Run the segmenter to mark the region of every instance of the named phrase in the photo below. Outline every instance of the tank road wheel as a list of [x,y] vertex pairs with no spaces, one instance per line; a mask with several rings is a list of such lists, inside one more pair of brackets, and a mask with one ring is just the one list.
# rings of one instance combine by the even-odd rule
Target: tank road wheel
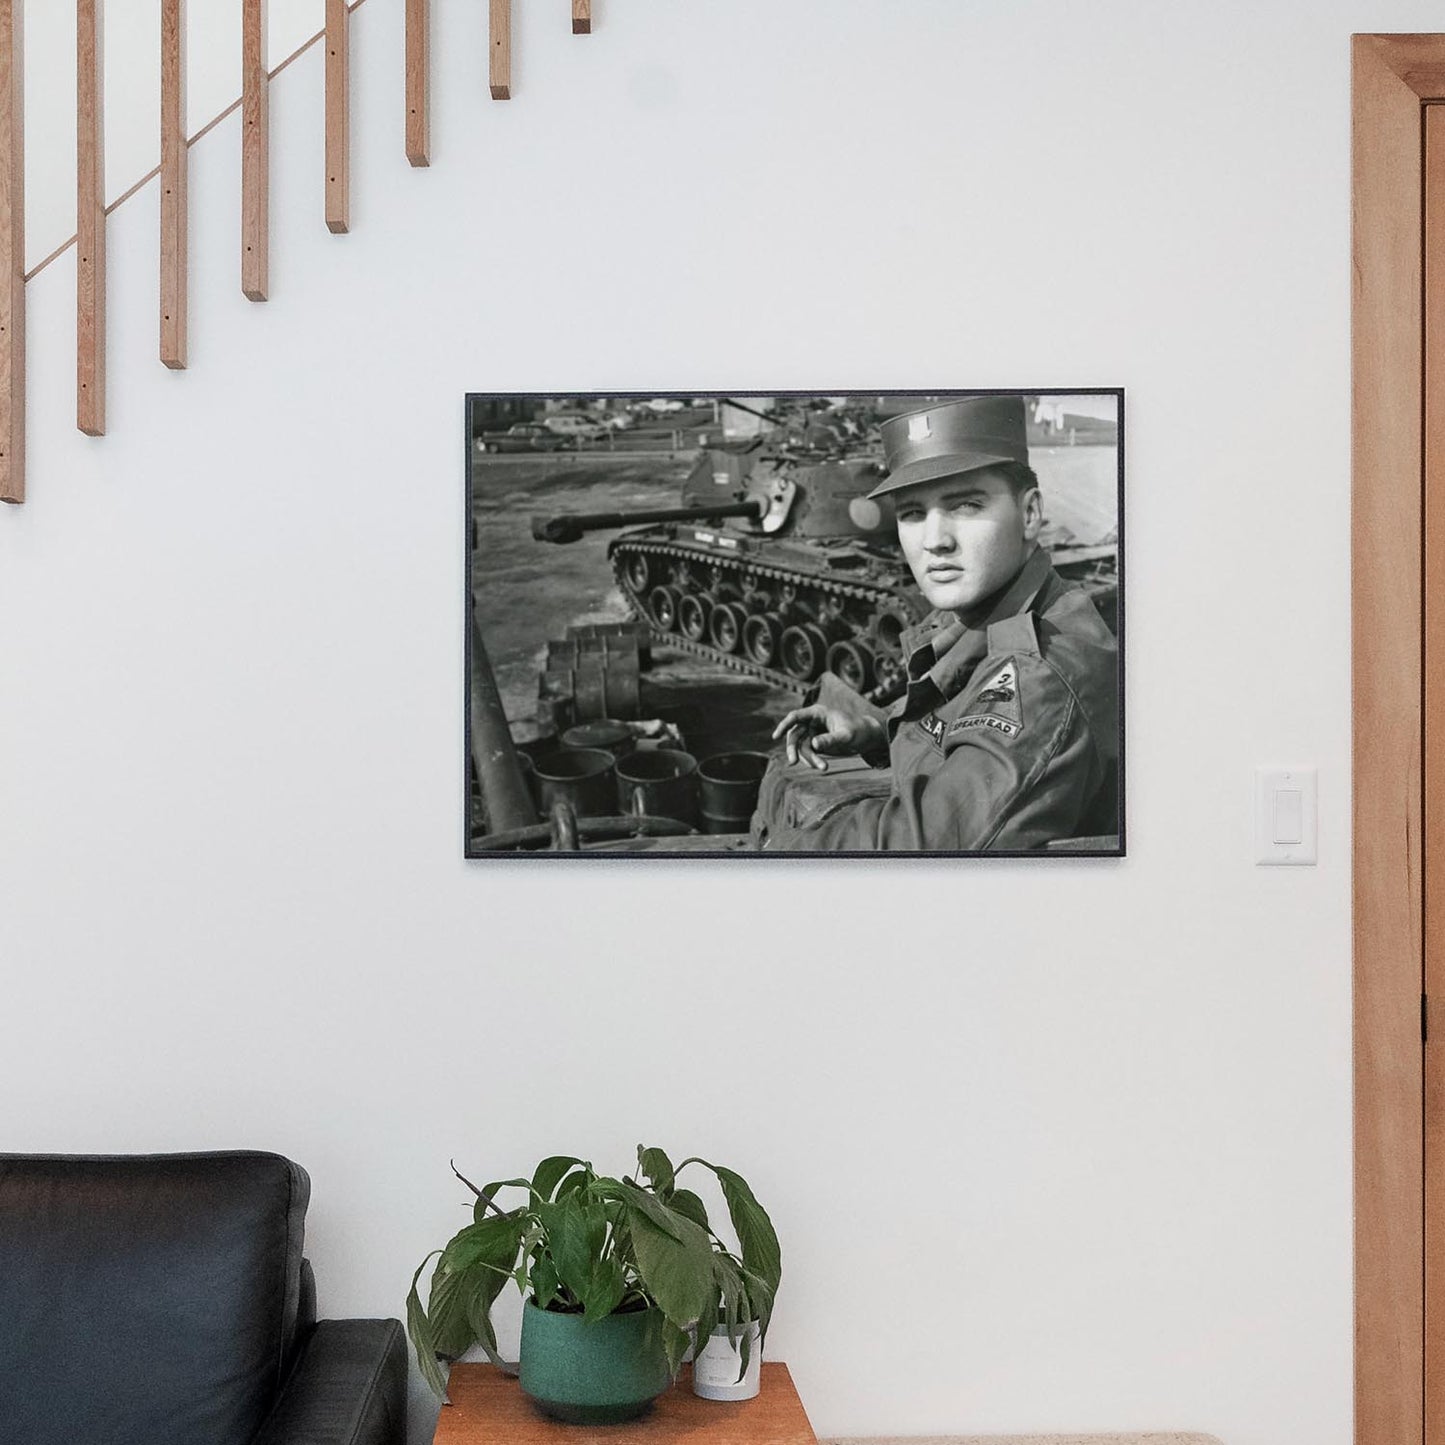
[[880,657],[902,657],[902,637],[910,622],[902,613],[886,609],[874,615],[869,628],[870,638],[875,653]]
[[705,642],[708,636],[712,607],[710,600],[705,595],[687,594],[678,601],[676,611],[678,628],[686,638],[696,643]]
[[745,627],[749,619],[744,608],[738,602],[728,602],[714,608],[711,619],[710,632],[712,643],[722,651],[728,653],[737,653],[742,645]]
[[872,652],[864,645],[850,641],[840,641],[833,644],[827,655],[827,667],[857,693],[865,693],[874,685],[874,668]]
[[878,657],[876,661],[875,670],[877,682],[870,696],[872,701],[882,705],[902,695],[906,689],[907,678],[901,659],[884,657]]
[[784,670],[801,681],[811,682],[823,671],[827,652],[827,642],[821,631],[811,623],[787,628],[781,636],[780,655]]
[[651,558],[644,552],[635,552],[626,556],[623,566],[623,577],[626,584],[638,597],[646,597],[652,580]]
[[676,589],[669,586],[658,586],[648,595],[647,604],[649,614],[657,626],[668,632],[675,630],[679,603],[679,597]]
[[744,625],[743,638],[746,653],[750,660],[764,667],[774,667],[778,659],[782,630],[777,619],[771,614],[764,613],[750,616]]

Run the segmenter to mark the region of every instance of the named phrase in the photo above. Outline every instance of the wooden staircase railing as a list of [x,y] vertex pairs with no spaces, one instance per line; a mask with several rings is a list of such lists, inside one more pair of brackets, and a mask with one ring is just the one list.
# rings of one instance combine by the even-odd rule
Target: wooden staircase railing
[[[159,0],[161,49],[161,164],[106,207],[103,186],[102,72],[104,0],[77,0],[77,233],[26,274],[24,251],[23,0],[0,0],[0,501],[19,503],[25,498],[25,284],[71,245],[77,246],[77,426],[90,436],[104,436],[106,391],[105,218],[152,179],[160,176],[160,258],[159,358],[171,370],[185,369],[188,351],[187,156],[190,147],[240,107],[242,160],[241,290],[251,301],[267,300],[269,268],[269,170],[268,87],[271,79],[318,41],[326,47],[324,220],[330,232],[344,234],[350,227],[350,122],[349,41],[351,16],[366,0],[326,0],[325,26],[270,72],[265,63],[265,0],[242,0],[242,97],[188,138],[185,134],[185,0]],[[410,165],[430,165],[430,0],[401,0],[405,4],[404,145]],[[511,97],[511,0],[489,0],[488,77],[491,97],[502,101]],[[570,0],[573,34],[591,33],[591,0]]]
[[25,497],[25,281],[24,244],[25,228],[24,187],[22,27],[23,0],[0,0],[0,500],[19,504]]

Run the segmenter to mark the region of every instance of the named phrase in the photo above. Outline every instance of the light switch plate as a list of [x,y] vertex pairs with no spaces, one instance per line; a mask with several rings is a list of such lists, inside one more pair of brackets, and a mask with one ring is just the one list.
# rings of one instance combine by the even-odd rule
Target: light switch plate
[[1255,818],[1256,862],[1260,865],[1314,865],[1317,861],[1317,770],[1313,768],[1257,768],[1255,778]]

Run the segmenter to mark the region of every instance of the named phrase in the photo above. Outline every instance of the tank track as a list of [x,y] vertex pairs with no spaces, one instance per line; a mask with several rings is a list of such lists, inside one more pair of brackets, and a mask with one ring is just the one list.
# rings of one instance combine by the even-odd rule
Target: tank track
[[[663,559],[665,565],[690,564],[708,570],[725,586],[730,578],[755,579],[839,599],[861,601],[875,608],[886,607],[917,623],[926,613],[926,607],[905,594],[884,586],[844,582],[744,557],[733,558],[702,547],[630,539],[611,548],[614,577],[632,613],[649,627],[652,636],[658,641],[730,669],[760,678],[778,687],[804,695],[814,688],[817,680],[804,680],[782,669],[766,666],[741,653],[729,653],[708,643],[691,640],[679,631],[662,627],[650,613],[646,598],[638,595],[624,574],[627,557],[640,553]],[[880,685],[870,690],[870,695],[890,691]],[[855,635],[851,640],[870,642],[866,635]]]
[[633,613],[646,623],[653,638],[664,644],[706,659],[727,668],[761,678],[775,685],[792,691],[802,696],[814,688],[815,683],[803,681],[787,673],[764,667],[741,655],[724,652],[707,644],[696,643],[676,632],[664,630],[646,614],[646,609],[629,595],[628,601]]

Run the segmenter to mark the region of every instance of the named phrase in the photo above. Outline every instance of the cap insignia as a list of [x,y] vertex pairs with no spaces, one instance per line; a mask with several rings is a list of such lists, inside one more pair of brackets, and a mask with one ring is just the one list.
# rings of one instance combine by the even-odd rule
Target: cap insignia
[[926,413],[909,417],[908,436],[909,442],[918,442],[928,439],[931,435],[930,419]]

